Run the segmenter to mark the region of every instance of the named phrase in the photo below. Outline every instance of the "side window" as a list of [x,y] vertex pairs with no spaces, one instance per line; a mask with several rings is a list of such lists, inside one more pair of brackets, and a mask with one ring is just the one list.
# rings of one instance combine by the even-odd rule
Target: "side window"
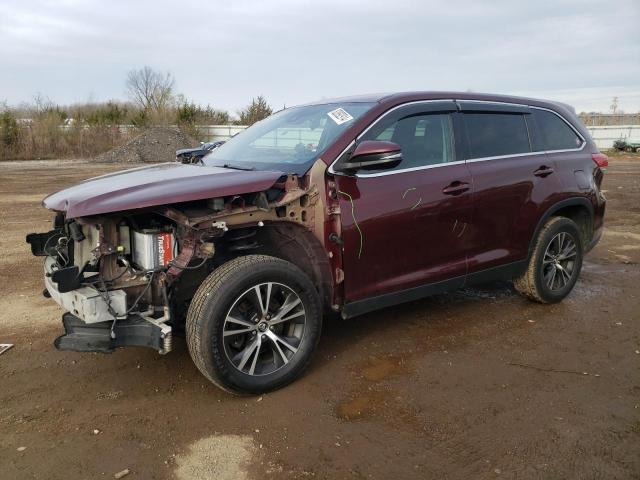
[[537,109],[532,109],[538,131],[541,137],[538,142],[537,149],[546,151],[572,149],[580,148],[583,142],[582,140],[569,125],[557,115],[549,111]]
[[478,158],[499,156],[530,152],[531,149],[527,127],[523,114],[517,113],[470,113],[464,112],[464,119],[470,154],[470,158]]
[[402,149],[403,160],[395,169],[399,170],[449,162],[454,160],[453,140],[451,118],[449,114],[421,114],[395,119],[383,120],[376,125],[361,138],[365,140],[382,140],[397,143]]

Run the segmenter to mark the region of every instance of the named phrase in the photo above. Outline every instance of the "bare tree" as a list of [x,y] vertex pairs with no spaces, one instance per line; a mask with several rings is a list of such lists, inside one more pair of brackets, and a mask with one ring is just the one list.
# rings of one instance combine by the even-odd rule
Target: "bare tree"
[[132,101],[139,105],[145,111],[149,110],[162,111],[166,109],[171,103],[173,97],[174,77],[169,71],[165,73],[153,70],[150,66],[146,66],[139,70],[132,70],[128,72],[126,83],[127,91]]

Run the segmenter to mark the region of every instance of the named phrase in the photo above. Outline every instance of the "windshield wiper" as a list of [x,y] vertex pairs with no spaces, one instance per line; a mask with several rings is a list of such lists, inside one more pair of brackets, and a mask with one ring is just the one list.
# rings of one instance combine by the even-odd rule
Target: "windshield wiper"
[[223,168],[227,168],[232,169],[247,171],[251,171],[255,169],[254,167],[249,167],[234,165],[230,164],[226,163],[228,164],[223,164]]

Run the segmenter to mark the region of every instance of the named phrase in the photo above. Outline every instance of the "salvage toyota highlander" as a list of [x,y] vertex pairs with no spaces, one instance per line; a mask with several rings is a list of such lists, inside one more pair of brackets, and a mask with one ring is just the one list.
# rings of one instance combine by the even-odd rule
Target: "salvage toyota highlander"
[[205,156],[201,164],[159,164],[93,178],[47,197],[42,204],[55,213],[52,231],[27,235],[33,254],[44,257],[44,293],[63,307],[64,334],[54,341],[59,350],[111,352],[123,346],[148,346],[163,354],[171,352],[174,332],[184,331],[191,356],[201,372],[219,387],[234,393],[260,393],[281,387],[297,378],[309,364],[320,337],[323,315],[333,311],[345,318],[479,282],[512,278],[516,289],[539,303],[558,302],[570,293],[578,278],[585,253],[595,245],[602,234],[605,199],[600,189],[607,157],[600,153],[571,107],[555,102],[503,96],[466,93],[421,92],[340,99],[286,109],[258,123]]

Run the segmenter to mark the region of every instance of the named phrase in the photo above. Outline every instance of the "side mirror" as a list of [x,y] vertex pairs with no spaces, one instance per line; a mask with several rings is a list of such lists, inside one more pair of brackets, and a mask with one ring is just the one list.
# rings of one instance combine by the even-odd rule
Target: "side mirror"
[[350,156],[347,161],[337,164],[337,170],[351,173],[360,170],[367,170],[390,169],[396,167],[401,162],[402,158],[401,146],[393,142],[383,141],[365,140],[358,144]]

